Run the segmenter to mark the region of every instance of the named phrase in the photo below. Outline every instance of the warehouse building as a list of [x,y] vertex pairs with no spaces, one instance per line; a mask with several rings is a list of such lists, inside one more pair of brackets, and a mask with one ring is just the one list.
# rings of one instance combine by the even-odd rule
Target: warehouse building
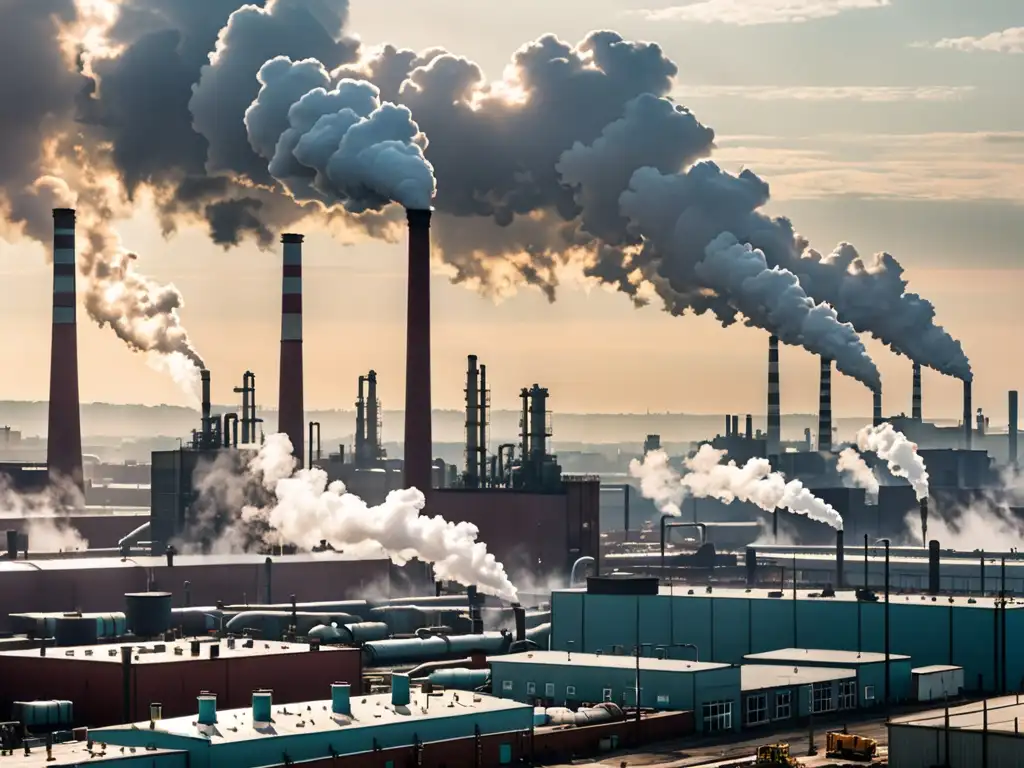
[[[855,696],[857,706],[866,707],[876,706],[884,702],[884,691],[886,684],[886,654],[880,653],[789,648],[747,655],[745,661],[752,664],[775,664],[793,666],[854,669],[855,678],[852,692],[845,692],[843,696]],[[912,667],[910,657],[897,654],[890,654],[888,660],[891,701],[906,701],[912,699]]]
[[336,680],[350,681],[355,692],[361,691],[361,656],[358,649],[333,646],[314,650],[309,644],[230,639],[225,642],[190,640],[163,643],[109,644],[56,649],[0,651],[0,720],[10,716],[14,702],[53,699],[71,700],[76,724],[92,727],[135,721],[148,716],[150,704],[160,702],[166,717],[179,717],[195,711],[195,696],[201,691],[213,692],[226,707],[247,706],[253,689],[272,689],[277,700],[282,703],[310,700]]
[[931,768],[936,765],[951,768],[1017,768],[1024,764],[1024,740],[1021,736],[1020,724],[1024,719],[1024,705],[1018,696],[1002,697],[945,709],[937,709],[891,720],[888,724],[889,764],[896,768]]
[[[672,658],[693,658],[693,651],[679,646],[697,646],[700,659],[740,665],[748,655],[785,648],[810,648],[878,653],[885,652],[886,612],[891,653],[909,656],[919,666],[946,665],[963,667],[965,690],[1011,690],[1024,681],[1024,655],[1007,651],[1024,644],[1024,601],[1002,603],[997,597],[931,597],[891,594],[888,612],[881,594],[876,601],[859,600],[852,591],[839,591],[831,598],[806,590],[774,592],[765,589],[660,587],[636,587],[637,594],[602,594],[588,589],[556,590],[552,595],[552,650],[607,653],[614,646],[633,647],[640,643],[662,648]],[[633,587],[617,587],[622,592]]]
[[199,696],[197,714],[89,731],[91,740],[115,747],[180,750],[188,752],[190,768],[253,768],[257,766],[302,764],[307,768],[393,768],[400,765],[477,765],[483,767],[512,764],[528,749],[534,718],[533,707],[491,696],[454,691],[429,694],[410,689],[408,675],[394,675],[392,693],[353,697],[347,684],[331,685],[331,699],[281,705],[273,701],[270,692],[254,692],[250,708],[218,711],[216,696]]
[[788,665],[748,664],[741,667],[742,708],[744,728],[770,725],[774,728],[781,728],[814,715],[858,709],[856,670],[828,667],[801,667]]
[[695,712],[697,729],[703,731],[735,730],[739,728],[740,668],[732,665],[621,655],[547,651],[532,651],[490,659],[493,694],[536,706],[576,708],[586,704],[612,702],[627,707],[635,707],[637,687],[642,708]]
[[949,665],[933,665],[924,667],[920,667],[912,669],[912,689],[917,702],[939,701],[958,697],[963,689],[964,685],[963,668]]

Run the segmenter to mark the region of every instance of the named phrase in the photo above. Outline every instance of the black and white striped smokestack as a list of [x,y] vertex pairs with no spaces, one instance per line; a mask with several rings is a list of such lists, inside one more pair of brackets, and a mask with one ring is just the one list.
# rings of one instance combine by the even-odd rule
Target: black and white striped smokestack
[[965,450],[972,450],[972,420],[973,416],[972,407],[972,385],[970,380],[965,380],[963,384],[963,417],[965,444]]
[[832,445],[831,384],[831,375],[832,361],[822,356],[820,370],[819,412],[818,425],[818,451],[831,451]]
[[779,354],[779,340],[777,336],[771,335],[769,341],[767,393],[767,401],[766,450],[769,460],[773,459],[779,455],[781,450],[781,420],[780,397]]
[[922,398],[921,375],[921,365],[916,362],[913,365],[912,411],[912,420],[920,422],[922,419]]

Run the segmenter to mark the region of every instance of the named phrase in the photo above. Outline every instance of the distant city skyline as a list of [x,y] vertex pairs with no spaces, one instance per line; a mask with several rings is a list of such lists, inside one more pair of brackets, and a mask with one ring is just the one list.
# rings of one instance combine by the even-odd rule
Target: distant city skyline
[[[908,288],[935,303],[939,323],[962,342],[975,370],[974,401],[996,423],[1006,423],[1006,390],[1024,385],[1024,361],[1011,344],[1024,287],[1019,244],[1024,241],[1024,117],[1018,105],[1024,70],[1020,0],[701,0],[697,2],[592,0],[524,1],[512,7],[437,0],[428,6],[393,0],[353,0],[349,28],[368,45],[390,42],[417,49],[440,44],[475,61],[495,79],[518,47],[550,31],[574,43],[594,28],[614,28],[627,38],[657,41],[680,68],[674,97],[719,134],[713,159],[732,172],[749,166],[773,185],[769,213],[791,217],[798,231],[824,252],[847,239],[864,255],[888,249],[905,265]],[[487,364],[494,408],[516,409],[519,389],[537,382],[549,388],[555,413],[764,413],[767,335],[759,330],[734,326],[724,330],[707,317],[672,318],[654,306],[635,311],[624,296],[587,286],[568,269],[554,304],[536,290],[523,290],[497,303],[450,283],[439,265],[433,283],[434,407],[460,408],[467,353]],[[148,275],[177,284],[186,299],[182,320],[213,373],[213,400],[226,404],[246,368],[256,372],[260,403],[276,404],[280,298],[280,245],[263,253],[251,241],[227,252],[210,243],[204,230],[191,226],[165,241],[146,192],[141,192],[132,216],[118,228]],[[404,244],[359,240],[354,243],[305,227],[305,372],[306,410],[353,407],[358,374],[376,369],[384,407],[399,409],[404,398]],[[0,314],[6,361],[0,400],[43,400],[48,388],[52,277],[44,247],[13,237],[0,243]],[[81,402],[187,403],[187,399],[167,376],[79,312]],[[782,348],[782,408],[787,413],[816,411],[818,361],[803,350]],[[882,374],[885,412],[910,411],[911,365],[871,339],[865,342]],[[959,381],[924,371],[924,416],[956,420],[961,411]],[[845,376],[833,376],[835,417],[870,414],[870,392]]]

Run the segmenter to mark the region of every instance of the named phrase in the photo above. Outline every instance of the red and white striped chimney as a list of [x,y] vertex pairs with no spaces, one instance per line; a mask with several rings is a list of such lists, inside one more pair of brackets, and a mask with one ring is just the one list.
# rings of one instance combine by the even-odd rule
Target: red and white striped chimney
[[405,487],[415,487],[427,495],[432,485],[431,359],[430,290],[430,233],[431,209],[409,209],[407,215],[409,236],[408,251],[408,277],[404,472]]
[[53,265],[54,269],[50,379],[47,444],[47,463],[50,473],[71,480],[81,488],[83,484],[82,452],[77,349],[75,211],[71,209],[54,209]]
[[282,314],[279,384],[278,431],[287,434],[293,446],[293,454],[301,467],[304,462],[304,427],[302,322],[302,234],[282,234],[283,254]]

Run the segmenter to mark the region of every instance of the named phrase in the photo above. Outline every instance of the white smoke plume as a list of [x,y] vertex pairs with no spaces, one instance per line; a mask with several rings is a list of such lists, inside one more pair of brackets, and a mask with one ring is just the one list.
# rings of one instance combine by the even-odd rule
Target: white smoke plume
[[866,426],[857,433],[856,442],[858,449],[862,452],[870,451],[886,462],[891,473],[895,476],[907,479],[913,488],[918,500],[927,499],[929,490],[929,476],[923,461],[917,452],[917,446],[887,422],[874,426]]
[[27,534],[29,552],[62,552],[86,550],[90,544],[69,521],[68,512],[84,507],[84,498],[74,483],[64,482],[38,493],[24,494],[18,493],[5,484],[0,485],[0,516],[23,518],[22,531]]
[[423,155],[428,144],[407,107],[381,102],[379,89],[368,81],[345,79],[334,82],[320,61],[306,60],[295,62],[281,55],[263,64],[258,73],[261,90],[244,115],[249,141],[255,151],[269,161],[268,169],[299,201],[318,200],[328,206],[340,202],[351,214],[378,210],[395,201],[408,209],[428,209],[436,189],[433,168]]
[[837,470],[842,473],[844,482],[851,482],[853,487],[865,489],[868,503],[877,505],[879,493],[879,482],[873,471],[864,460],[862,456],[853,447],[846,447],[839,453],[836,466]]
[[[326,472],[318,468],[297,470],[290,441],[285,434],[273,434],[240,472],[225,462],[214,468],[199,485],[200,496],[219,501],[218,508],[233,507],[239,517],[220,539],[242,549],[250,545],[253,530],[260,531],[265,544],[287,543],[309,550],[325,540],[336,550],[383,551],[399,566],[414,558],[433,564],[436,578],[477,586],[482,592],[514,601],[518,592],[502,566],[478,539],[478,527],[467,522],[453,523],[436,516],[421,515],[426,500],[418,489],[393,490],[382,504],[371,508],[360,498],[347,492],[340,481],[329,483]],[[258,482],[267,493],[267,501],[258,505],[251,504],[251,484]]]
[[[699,498],[715,498],[727,504],[737,500],[753,503],[768,512],[784,508],[840,530],[844,527],[842,518],[833,507],[815,496],[797,480],[786,481],[782,475],[772,471],[767,459],[753,458],[741,467],[733,461],[722,464],[727,451],[714,449],[710,444],[702,444],[696,454],[683,462],[688,472],[681,476],[668,465],[667,454],[661,450],[648,453],[643,462],[634,459],[630,464],[630,474],[641,480],[641,493],[667,514],[679,515],[679,503],[686,494]],[[648,496],[644,490],[645,478],[649,490],[656,495]]]

